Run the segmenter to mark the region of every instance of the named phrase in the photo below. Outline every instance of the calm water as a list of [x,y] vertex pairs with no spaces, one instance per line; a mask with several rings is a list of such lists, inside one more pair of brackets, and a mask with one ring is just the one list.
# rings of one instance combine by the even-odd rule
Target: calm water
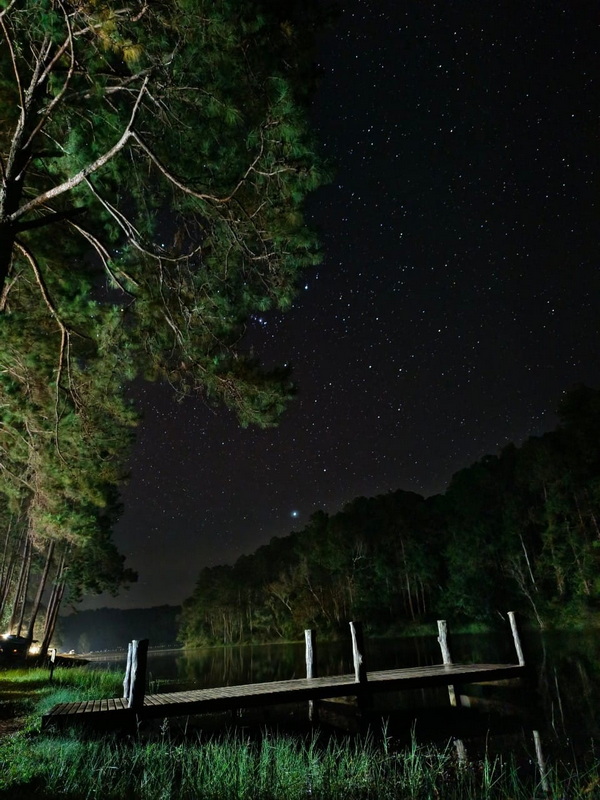
[[[515,747],[516,742],[527,751],[533,749],[532,731],[539,731],[546,751],[564,758],[574,751],[589,750],[590,742],[600,736],[600,632],[584,633],[531,635],[522,641],[530,672],[529,679],[520,685],[493,685],[460,687],[463,708],[450,708],[446,687],[377,695],[368,720],[389,719],[389,729],[396,737],[415,729],[418,738],[440,740],[450,737],[463,737],[492,751]],[[149,654],[150,691],[170,691],[186,688],[203,688],[303,677],[305,673],[304,644],[282,644],[184,650]],[[366,641],[367,668],[371,670],[441,663],[440,651],[435,636],[400,640],[383,639]],[[451,637],[450,644],[454,661],[513,663],[517,662],[511,635],[501,636],[493,635],[461,635]],[[320,644],[316,654],[319,675],[353,673],[350,637],[346,642]],[[125,669],[122,657],[109,662],[114,668]],[[285,707],[285,714],[298,716],[303,709]],[[356,714],[349,713],[348,730],[356,721]]]

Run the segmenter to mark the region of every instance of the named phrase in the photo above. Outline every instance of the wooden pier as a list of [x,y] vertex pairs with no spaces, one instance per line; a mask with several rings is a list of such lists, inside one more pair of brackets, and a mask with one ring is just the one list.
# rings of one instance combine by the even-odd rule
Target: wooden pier
[[[318,700],[355,696],[360,702],[368,699],[369,695],[382,692],[445,685],[453,692],[453,685],[495,681],[521,677],[525,671],[524,660],[518,646],[519,664],[452,664],[447,646],[445,623],[440,624],[440,644],[444,658],[444,664],[379,671],[366,672],[360,627],[351,622],[355,674],[307,678],[168,693],[146,695],[133,689],[134,679],[128,670],[125,680],[125,698],[119,698],[58,704],[42,717],[42,728],[48,728],[82,724],[103,729],[125,727],[147,719],[197,715],[232,710],[289,703],[312,703]],[[307,675],[315,675],[313,665],[308,663],[309,649],[307,645]],[[145,675],[145,663],[142,655],[142,671]]]

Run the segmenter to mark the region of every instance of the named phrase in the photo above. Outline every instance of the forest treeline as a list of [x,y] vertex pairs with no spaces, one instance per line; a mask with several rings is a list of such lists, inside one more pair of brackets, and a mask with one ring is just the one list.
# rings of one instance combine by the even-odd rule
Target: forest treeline
[[494,624],[509,607],[520,612],[534,625],[542,627],[591,624],[600,608],[600,391],[579,385],[564,395],[558,410],[559,424],[555,430],[517,445],[509,444],[497,455],[489,455],[454,475],[445,494],[427,498],[402,490],[371,498],[358,497],[333,516],[318,510],[303,530],[275,539],[252,554],[240,557],[235,564],[202,569],[192,596],[184,602],[179,637],[188,645],[299,638],[306,627],[333,637],[351,619],[361,619],[372,633],[401,632],[442,615],[453,620]]
[[150,608],[123,609],[106,607],[98,609],[81,611],[77,613],[59,617],[56,634],[54,640],[62,651],[74,650],[78,653],[107,650],[111,651],[126,650],[130,640],[148,638],[152,648],[172,648],[178,645],[176,634],[177,622],[180,612],[180,606],[163,605]]

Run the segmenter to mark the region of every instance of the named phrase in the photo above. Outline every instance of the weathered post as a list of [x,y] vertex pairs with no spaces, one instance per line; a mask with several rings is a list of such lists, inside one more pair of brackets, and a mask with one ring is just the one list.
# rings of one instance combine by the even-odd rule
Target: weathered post
[[[306,676],[309,680],[317,677],[316,666],[316,634],[313,630],[305,629],[305,647],[306,669]],[[309,700],[308,705],[308,715],[310,723],[318,721],[318,708],[315,700]]]
[[133,640],[132,645],[131,671],[130,680],[130,688],[128,700],[128,708],[139,709],[143,706],[146,684],[147,655],[149,640],[144,638],[143,640]]
[[132,652],[133,646],[133,642],[129,642],[128,647],[125,676],[123,683],[123,698],[128,702],[130,694],[131,674]]
[[350,627],[352,640],[353,658],[355,678],[355,682],[361,685],[361,689],[357,694],[357,701],[359,712],[372,705],[372,696],[367,691],[367,674],[362,623],[350,621]]
[[509,611],[508,614],[509,618],[515,647],[518,659],[519,666],[525,666],[525,660],[516,623],[515,614],[513,611]]
[[306,676],[308,680],[316,677],[315,664],[315,634],[313,630],[307,629],[304,631],[305,637],[305,648],[306,670]]
[[[448,644],[447,632],[447,622],[444,620],[438,620],[438,642],[440,646],[444,665],[449,666],[453,664]],[[448,690],[450,702],[452,706],[458,706],[458,701],[454,685],[448,683]]]
[[350,627],[352,640],[353,658],[355,677],[356,683],[367,683],[367,675],[364,651],[364,644],[362,623],[350,621]]
[[550,793],[550,784],[548,778],[548,774],[543,753],[540,734],[537,730],[533,730],[533,736],[536,754],[536,758],[540,774],[542,789],[548,797]]
[[[441,649],[443,662],[444,666],[451,666],[453,663],[448,643],[448,637],[447,622],[444,620],[438,620],[438,642]],[[464,743],[461,739],[455,738],[454,743],[457,754],[459,765],[466,766],[468,758]],[[460,697],[456,693],[454,685],[448,683],[448,693],[451,706],[455,707],[460,705]]]
[[444,665],[452,665],[452,660],[447,639],[447,622],[444,620],[437,620],[438,628],[438,642],[440,645]]
[[55,666],[56,660],[56,652],[57,654],[56,648],[50,648],[49,653],[49,666],[50,672],[49,679],[52,683]]

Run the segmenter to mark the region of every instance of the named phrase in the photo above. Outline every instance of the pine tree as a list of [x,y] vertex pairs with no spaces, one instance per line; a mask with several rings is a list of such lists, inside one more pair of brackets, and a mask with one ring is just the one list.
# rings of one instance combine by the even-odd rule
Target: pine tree
[[107,0],[0,0],[0,471],[11,511],[24,521],[34,550],[45,551],[50,540],[66,543],[70,554],[64,574],[77,591],[114,585],[127,576],[106,532],[124,470],[135,415],[125,399],[125,386],[137,376],[169,382],[180,393],[196,393],[235,410],[242,424],[273,425],[294,391],[287,370],[266,371],[240,346],[249,314],[290,306],[301,270],[318,261],[317,243],[303,221],[302,201],[323,180],[307,125],[306,104],[312,78],[310,53],[315,17],[310,3],[219,0],[162,0],[121,4]]

